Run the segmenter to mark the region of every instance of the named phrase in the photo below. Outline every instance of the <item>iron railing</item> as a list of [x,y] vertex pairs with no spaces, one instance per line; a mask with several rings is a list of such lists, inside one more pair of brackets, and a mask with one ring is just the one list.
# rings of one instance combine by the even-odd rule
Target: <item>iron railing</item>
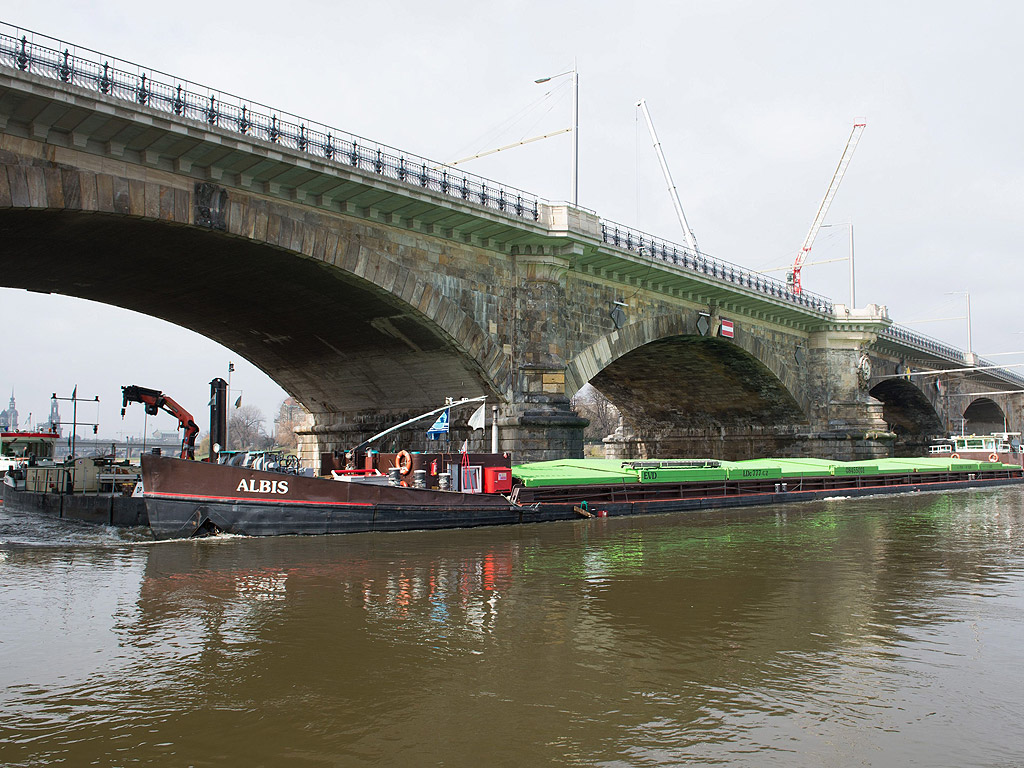
[[997,364],[979,357],[975,364],[966,352],[936,339],[917,333],[895,323],[881,330],[878,335],[890,341],[902,344],[964,367],[988,368],[986,373],[1015,385],[1024,387],[1024,376],[1014,371],[1004,368],[992,368]]
[[687,247],[661,239],[625,226],[602,220],[602,236],[605,243],[656,260],[676,265],[705,277],[715,279],[764,294],[825,315],[833,315],[834,308],[831,299],[808,291],[794,292],[784,283],[759,273],[746,270],[734,264],[713,258]]
[[0,22],[0,65],[78,86],[121,100],[137,103],[169,114],[206,123],[211,126],[275,143],[315,156],[532,221],[538,221],[542,200],[535,195],[408,153],[255,102],[115,58]]
[[968,360],[965,352],[959,349],[933,338],[917,333],[897,324],[893,324],[879,331],[878,335],[888,340],[908,346],[922,352],[932,354],[945,360],[965,366],[968,365]]

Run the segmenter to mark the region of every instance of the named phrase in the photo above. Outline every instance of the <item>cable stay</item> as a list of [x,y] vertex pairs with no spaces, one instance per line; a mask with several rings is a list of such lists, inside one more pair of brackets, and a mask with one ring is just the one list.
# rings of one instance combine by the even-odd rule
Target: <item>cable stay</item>
[[556,131],[526,139],[497,148],[478,153],[446,164],[453,167],[459,164],[484,157],[524,145],[572,131],[572,127],[568,127]]

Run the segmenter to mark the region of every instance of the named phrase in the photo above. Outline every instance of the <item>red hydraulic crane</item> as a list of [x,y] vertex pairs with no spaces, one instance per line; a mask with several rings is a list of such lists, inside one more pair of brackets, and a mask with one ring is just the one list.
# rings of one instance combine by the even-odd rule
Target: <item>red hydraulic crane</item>
[[802,290],[800,273],[803,266],[811,250],[813,243],[846,171],[866,124],[862,121],[854,124],[851,134],[824,198],[821,203],[814,221],[787,277],[787,282],[794,294],[799,295]]
[[184,429],[180,459],[194,459],[194,444],[200,430],[190,413],[172,399],[159,391],[134,385],[122,387],[123,395],[122,418],[125,413],[125,409],[130,402],[138,402],[143,403],[147,414],[154,415],[161,409],[178,419],[180,429]]

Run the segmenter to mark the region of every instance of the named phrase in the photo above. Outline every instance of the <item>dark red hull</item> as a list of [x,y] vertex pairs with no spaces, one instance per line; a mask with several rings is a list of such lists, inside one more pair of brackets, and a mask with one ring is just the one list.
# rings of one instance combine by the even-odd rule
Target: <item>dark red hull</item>
[[978,487],[1024,482],[1020,468],[1001,468],[989,472],[883,475],[870,478],[808,478],[778,491],[772,481],[759,486],[726,482],[699,484],[649,484],[631,489],[591,486],[521,489],[517,504],[498,494],[471,494],[333,481],[144,455],[142,465],[146,504],[151,527],[157,539],[184,538],[210,531],[255,536],[417,530],[579,519],[581,515],[608,516],[699,511],[735,507],[752,507],[841,496],[858,496]]
[[157,538],[184,538],[209,529],[245,535],[324,534],[382,530],[404,530],[458,527],[519,522],[519,509],[499,495],[444,492],[414,488],[335,481],[146,455],[142,459],[144,494],[151,527]]

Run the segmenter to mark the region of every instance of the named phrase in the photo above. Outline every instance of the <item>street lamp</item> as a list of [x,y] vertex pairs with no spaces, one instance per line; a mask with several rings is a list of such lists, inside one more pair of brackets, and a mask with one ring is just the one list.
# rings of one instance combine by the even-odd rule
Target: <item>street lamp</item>
[[967,351],[969,355],[973,355],[972,341],[971,322],[970,296],[968,291],[956,291],[952,292],[946,292],[945,295],[962,295],[966,297],[966,310],[967,332]]
[[573,68],[565,72],[535,80],[538,85],[566,75],[572,75],[573,99],[572,103],[573,125],[572,129],[573,137],[572,170],[572,202],[574,206],[578,206],[578,152],[579,148],[578,137],[578,72],[574,58]]
[[849,222],[824,225],[820,228],[827,228],[845,226],[849,226],[849,255],[848,259],[849,263],[850,303],[851,310],[856,307],[855,296],[855,280],[854,257],[854,234],[852,221]]

